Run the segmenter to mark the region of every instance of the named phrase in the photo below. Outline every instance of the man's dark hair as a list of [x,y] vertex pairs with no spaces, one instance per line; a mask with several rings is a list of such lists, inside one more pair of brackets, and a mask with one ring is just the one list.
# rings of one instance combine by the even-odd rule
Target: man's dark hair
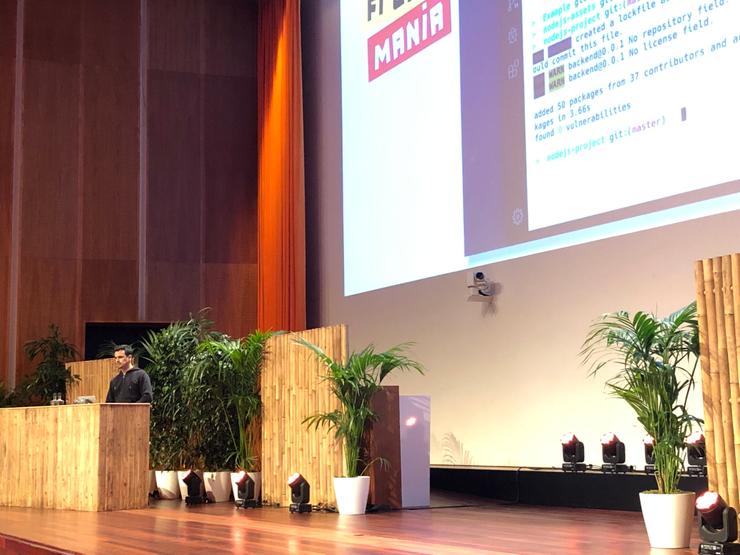
[[113,353],[117,352],[122,350],[126,356],[131,356],[134,354],[134,350],[131,346],[131,345],[126,344],[122,344],[120,345],[116,345],[113,349]]

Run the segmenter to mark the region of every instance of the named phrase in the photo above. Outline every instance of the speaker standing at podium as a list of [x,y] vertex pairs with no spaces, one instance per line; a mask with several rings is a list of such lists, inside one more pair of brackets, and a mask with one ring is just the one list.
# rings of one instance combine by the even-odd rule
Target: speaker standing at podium
[[132,365],[133,359],[133,349],[128,345],[119,345],[114,348],[114,357],[120,373],[111,380],[105,403],[152,403],[152,389],[149,377],[144,370]]

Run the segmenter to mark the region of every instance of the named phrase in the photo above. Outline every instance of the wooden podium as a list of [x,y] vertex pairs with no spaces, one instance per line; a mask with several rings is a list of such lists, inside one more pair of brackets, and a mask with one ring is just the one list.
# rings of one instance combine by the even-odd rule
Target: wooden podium
[[86,404],[0,409],[0,506],[10,506],[91,511],[106,511],[147,507],[148,500],[149,404]]

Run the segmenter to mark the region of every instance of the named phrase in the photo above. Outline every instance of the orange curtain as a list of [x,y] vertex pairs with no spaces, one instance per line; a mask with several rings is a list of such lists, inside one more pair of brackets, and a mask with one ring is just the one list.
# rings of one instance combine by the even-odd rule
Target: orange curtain
[[306,280],[304,162],[300,19],[300,0],[261,0],[259,5],[258,28],[258,146],[259,150],[258,199],[258,328],[265,330],[304,330],[306,321]]

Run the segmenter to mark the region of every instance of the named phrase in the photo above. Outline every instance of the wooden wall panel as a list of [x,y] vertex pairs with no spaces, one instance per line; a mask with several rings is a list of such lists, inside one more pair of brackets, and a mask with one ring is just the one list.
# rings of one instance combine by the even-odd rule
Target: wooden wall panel
[[24,89],[22,177],[23,181],[21,247],[22,256],[75,259],[77,254],[79,195],[78,155],[79,95],[79,66],[26,60]]
[[201,132],[200,105],[201,97],[199,77],[191,74],[150,71],[149,76],[148,153],[148,191],[147,254],[150,260],[159,261],[200,262],[201,252]]
[[[78,318],[79,283],[77,266],[80,210],[78,129],[79,123],[79,66],[26,59],[25,63],[23,117],[21,216],[19,265],[16,375],[18,379],[32,368],[21,351],[25,341],[46,335],[50,322],[59,325],[64,335],[79,347],[82,340],[82,324]],[[35,28],[26,20],[26,30]]]
[[295,344],[292,339],[298,335],[321,347],[332,358],[347,360],[347,326],[339,325],[270,338],[262,378],[263,424],[262,433],[262,457],[263,502],[287,506],[290,501],[287,479],[294,472],[300,472],[310,484],[311,504],[335,504],[331,477],[344,475],[341,445],[335,442],[332,434],[323,428],[309,430],[303,422],[306,417],[321,412],[328,412],[338,407],[338,400],[332,395],[328,384],[320,379],[327,371],[309,350]]
[[257,263],[256,235],[257,231],[257,186],[256,179],[257,157],[256,149],[257,135],[254,117],[255,105],[248,102],[250,98],[249,79],[241,78],[206,76],[205,81],[204,125],[205,175],[208,190],[205,200],[205,261],[219,263]]
[[139,200],[140,151],[140,72],[139,61],[140,2],[136,1],[86,0],[83,5],[82,61],[83,91],[82,110],[83,114],[81,146],[83,154],[82,173],[82,232],[80,314],[83,322],[107,320],[135,321],[138,316]]
[[149,146],[148,165],[147,262],[147,317],[156,320],[167,320],[183,318],[202,307],[200,262],[201,263],[202,204],[201,94],[199,77],[193,74],[149,71],[149,83],[148,142]]
[[0,58],[5,58],[9,59],[15,57],[16,39],[16,12],[17,0],[0,0]]
[[25,0],[24,16],[25,24],[24,47],[24,57],[28,59],[63,63],[68,64],[79,64],[80,60],[81,30],[81,8],[82,0]]
[[137,302],[138,294],[137,266],[135,261],[102,259],[96,260],[86,260],[82,260],[81,282],[80,317],[83,322],[110,322],[114,321],[129,322],[136,322],[138,318]]
[[[204,306],[217,307],[217,311],[211,315],[216,328],[234,337],[243,337],[255,329],[257,325],[257,299],[255,294],[257,285],[257,264],[205,264],[204,290],[205,290]],[[228,302],[223,301],[228,298]]]
[[200,72],[202,15],[203,9],[203,0],[148,0],[149,36],[149,69],[196,73]]
[[[217,327],[234,336],[243,336],[256,327],[256,292],[257,284],[256,263],[257,203],[256,168],[256,121],[254,117],[254,102],[249,102],[256,93],[247,78],[219,77],[207,75],[205,79],[204,106],[204,177],[206,190],[204,216],[204,259],[206,267],[204,290],[204,306],[216,307],[212,316]],[[231,299],[229,303],[222,303],[223,298]]]
[[204,43],[205,73],[212,75],[249,77],[253,84],[252,90],[256,93],[256,33],[245,32],[245,29],[256,29],[256,12],[253,5],[246,1],[224,0],[212,0],[204,3]]
[[32,368],[23,351],[23,345],[26,341],[48,335],[49,323],[57,323],[66,339],[81,348],[82,325],[78,315],[78,306],[76,294],[79,290],[78,275],[75,259],[58,259],[25,257],[20,259],[20,273],[22,277],[19,284],[18,312],[17,377],[19,381],[21,376]]
[[139,128],[139,75],[137,69],[123,69],[115,67],[85,66],[83,72],[83,101],[82,148],[84,154],[82,168],[83,214],[82,227],[83,233],[82,258],[89,259],[128,260],[134,269],[131,277],[136,278],[135,268],[138,257],[138,236]]
[[81,63],[88,66],[101,66],[138,70],[140,57],[139,53],[141,0],[84,0],[82,8],[82,37],[81,48],[82,52]]
[[10,272],[12,197],[13,151],[13,114],[15,94],[15,47],[16,35],[15,31],[16,21],[16,0],[0,0],[0,81],[3,85],[0,89],[0,369],[0,382],[6,382],[6,363],[8,355],[8,323]]
[[[250,3],[231,0],[204,1],[202,64],[203,71],[204,173],[205,202],[204,211],[204,260],[206,264],[204,304],[215,308],[212,315],[217,327],[234,336],[244,336],[256,327],[257,257],[257,197],[256,32],[244,32],[256,28],[256,11]],[[230,298],[230,303],[219,302],[219,298]]]
[[151,261],[148,264],[148,286],[147,318],[152,321],[170,321],[187,319],[190,314],[195,314],[204,306],[200,296],[202,266],[196,262],[190,263]]
[[[22,354],[23,342],[45,335],[51,321],[60,325],[65,336],[82,349],[85,321],[163,321],[183,318],[205,306],[213,307],[213,319],[227,332],[241,336],[252,330],[256,321],[256,90],[256,4],[239,0],[24,0],[23,55],[19,158],[22,164],[20,179],[20,230],[15,237],[9,226],[12,184],[12,126],[15,32],[17,0],[0,0],[0,76],[4,85],[0,91],[0,314],[8,314],[8,255],[12,241],[18,241],[19,282],[16,351],[18,377],[30,369]],[[0,357],[7,359],[8,323],[0,317]],[[139,212],[142,202],[147,214],[143,222]],[[140,294],[146,294],[147,302],[141,306]]]

